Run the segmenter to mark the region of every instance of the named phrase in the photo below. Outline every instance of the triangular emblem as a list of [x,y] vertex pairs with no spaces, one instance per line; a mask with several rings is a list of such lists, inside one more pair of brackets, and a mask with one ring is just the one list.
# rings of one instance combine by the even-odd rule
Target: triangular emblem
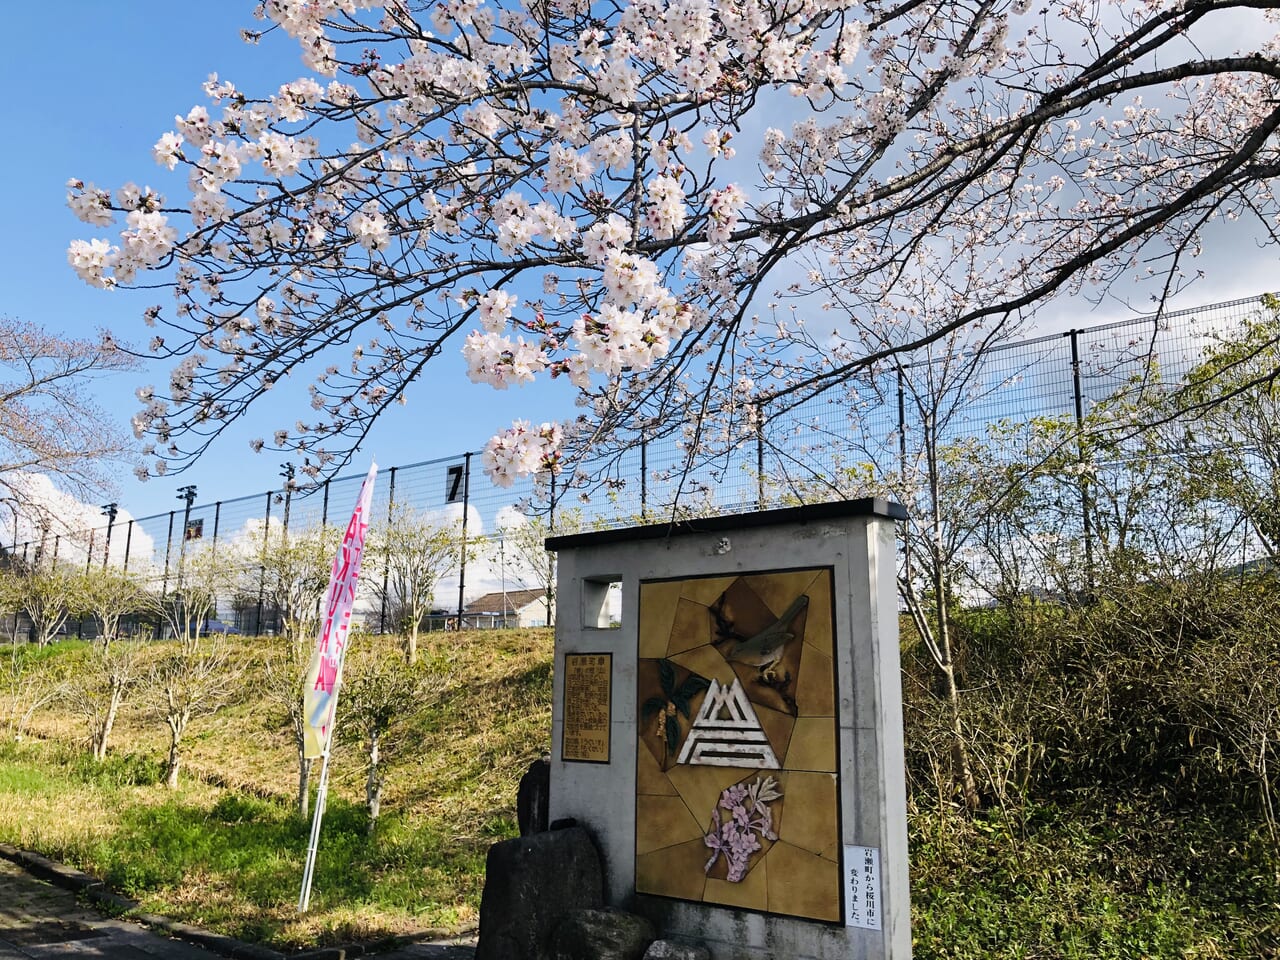
[[723,686],[713,679],[678,757],[676,764],[723,766],[776,769],[780,766],[764,731],[739,679],[735,678],[731,685]]

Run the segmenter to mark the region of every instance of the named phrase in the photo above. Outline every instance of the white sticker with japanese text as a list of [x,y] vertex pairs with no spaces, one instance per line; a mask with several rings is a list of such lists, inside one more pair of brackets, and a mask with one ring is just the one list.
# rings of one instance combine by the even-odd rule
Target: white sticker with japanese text
[[880,877],[880,850],[875,847],[845,845],[844,850],[844,868],[846,880],[846,925],[879,931],[882,927],[882,911]]

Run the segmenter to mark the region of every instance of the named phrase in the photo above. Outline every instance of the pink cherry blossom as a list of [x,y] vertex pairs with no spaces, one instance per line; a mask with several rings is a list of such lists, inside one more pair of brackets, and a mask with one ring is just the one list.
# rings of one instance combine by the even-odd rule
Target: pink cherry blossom
[[[67,205],[96,235],[72,241],[66,255],[74,272],[93,287],[168,284],[174,303],[147,320],[166,326],[166,353],[207,357],[175,378],[165,412],[146,405],[138,419],[162,460],[188,461],[283,374],[310,376],[313,422],[293,421],[279,447],[301,453],[309,467],[334,470],[391,396],[402,396],[424,362],[462,346],[470,378],[502,389],[548,373],[575,387],[590,427],[576,432],[564,457],[612,456],[676,414],[696,417],[682,450],[691,462],[734,448],[747,411],[837,389],[908,342],[1031,310],[1057,297],[1130,284],[1164,299],[1189,279],[1208,224],[1249,225],[1270,243],[1280,210],[1274,187],[1280,43],[1264,29],[1237,29],[1248,4],[1163,4],[1142,0],[1049,4],[1033,17],[1027,3],[894,5],[836,0],[635,0],[601,9],[580,0],[446,0],[419,8],[396,0],[264,0],[251,35],[293,38],[304,75],[264,91],[247,91],[214,74],[204,86],[204,102],[178,111],[151,147],[169,203],[148,188],[68,183]],[[527,475],[544,454],[513,436],[493,462],[506,479]],[[327,373],[326,338],[363,348],[336,373]]]

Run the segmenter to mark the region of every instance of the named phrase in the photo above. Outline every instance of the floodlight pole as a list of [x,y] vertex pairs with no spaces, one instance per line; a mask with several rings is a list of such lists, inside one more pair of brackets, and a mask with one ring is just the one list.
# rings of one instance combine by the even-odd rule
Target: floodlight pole
[[185,550],[185,545],[190,535],[190,517],[192,506],[197,494],[197,486],[193,484],[178,488],[177,499],[184,501],[184,515],[180,548],[178,570],[178,590],[182,591],[183,581]]
[[113,527],[118,514],[118,503],[113,502],[102,506],[101,510],[103,514],[108,520],[106,529],[104,549],[103,568],[107,568]]
[[281,475],[284,479],[284,501],[283,524],[284,536],[287,543],[287,538],[290,516],[291,496],[295,486],[295,467],[293,463],[288,462],[281,464]]

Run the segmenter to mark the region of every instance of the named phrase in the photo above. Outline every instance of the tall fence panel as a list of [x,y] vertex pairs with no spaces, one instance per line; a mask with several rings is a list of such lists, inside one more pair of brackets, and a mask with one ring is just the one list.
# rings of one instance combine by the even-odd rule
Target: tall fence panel
[[[860,495],[870,488],[891,490],[905,475],[925,430],[948,443],[981,438],[985,456],[998,456],[1001,425],[1046,420],[1082,426],[1091,410],[1104,401],[1142,401],[1184,378],[1210,348],[1261,310],[1260,298],[1248,298],[1155,317],[1141,317],[992,347],[974,359],[968,374],[948,385],[938,371],[939,357],[920,350],[851,378],[840,387],[791,405],[776,400],[741,407],[707,446],[691,427],[643,440],[619,456],[586,488],[552,477],[500,487],[484,473],[480,451],[466,451],[412,464],[381,468],[373,506],[373,523],[385,522],[396,506],[411,508],[432,521],[458,526],[461,544],[456,569],[436,585],[438,616],[461,622],[470,596],[500,589],[505,599],[508,584],[529,582],[514,575],[502,540],[522,523],[537,522],[548,532],[655,522],[694,515],[739,512]],[[280,630],[280,613],[264,600],[262,557],[271,537],[346,522],[364,475],[337,477],[304,492],[293,487],[290,467],[284,466],[280,488],[209,504],[182,490],[166,510],[130,520],[107,519],[90,530],[44,528],[19,540],[19,525],[4,552],[25,564],[50,557],[87,567],[109,563],[147,578],[160,592],[179,588],[192,551],[208,549],[234,559],[239,573],[219,598],[218,613],[249,633]],[[386,610],[364,610],[371,629],[387,628]],[[370,555],[367,576],[385,577],[385,559]]]

